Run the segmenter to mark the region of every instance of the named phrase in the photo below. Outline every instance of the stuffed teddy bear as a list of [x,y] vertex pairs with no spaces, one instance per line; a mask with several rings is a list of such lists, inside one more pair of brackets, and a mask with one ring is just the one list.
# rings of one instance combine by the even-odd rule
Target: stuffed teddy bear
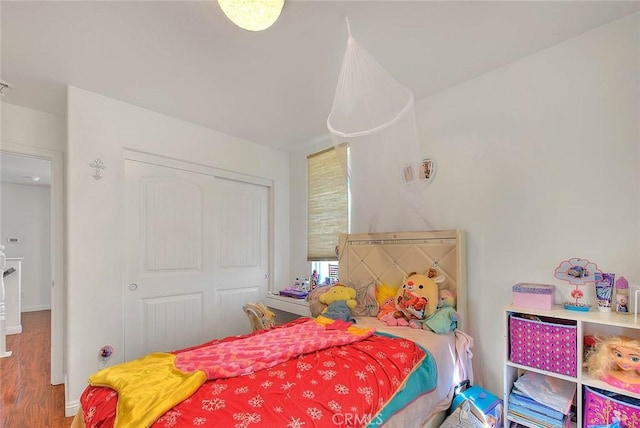
[[329,306],[322,311],[321,315],[335,320],[339,319],[346,322],[356,322],[351,313],[351,309],[355,308],[357,304],[356,297],[356,290],[338,283],[333,286],[327,291],[320,295],[319,301]]
[[438,283],[444,282],[444,276],[432,277],[428,275],[435,273],[430,270],[425,273],[417,273],[413,272],[404,278],[402,285],[397,291],[394,301],[396,311],[388,314],[380,318],[380,320],[391,326],[409,326],[413,328],[422,328],[421,322],[430,317],[435,313],[439,299]]

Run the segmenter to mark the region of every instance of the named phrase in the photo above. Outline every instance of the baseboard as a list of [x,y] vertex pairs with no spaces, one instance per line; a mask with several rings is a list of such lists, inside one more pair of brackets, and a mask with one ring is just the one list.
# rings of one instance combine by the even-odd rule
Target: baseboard
[[65,417],[71,417],[75,416],[80,408],[80,404],[79,400],[73,400],[75,401],[67,402],[65,405]]
[[18,334],[22,333],[22,326],[21,324],[17,326],[14,326],[6,327],[6,335]]
[[68,377],[67,373],[64,374],[65,384],[65,417],[71,417],[75,416],[78,411],[81,407],[79,398],[74,400],[69,400],[66,387],[69,383]]
[[51,310],[51,306],[49,305],[33,305],[31,306],[23,306],[21,310],[21,312],[30,312],[46,310]]

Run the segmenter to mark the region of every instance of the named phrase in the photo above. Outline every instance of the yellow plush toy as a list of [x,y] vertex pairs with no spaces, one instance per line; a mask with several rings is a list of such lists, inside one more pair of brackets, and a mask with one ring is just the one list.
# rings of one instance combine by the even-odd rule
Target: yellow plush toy
[[439,300],[439,293],[438,284],[444,281],[444,276],[430,277],[434,273],[429,271],[426,273],[412,273],[405,277],[401,286],[397,291],[394,302],[396,311],[388,314],[379,319],[389,325],[408,326],[414,328],[422,328],[421,322],[434,314],[437,308]]
[[344,286],[343,284],[336,284],[320,296],[320,302],[329,305],[321,312],[323,316],[337,320],[338,319],[345,321],[354,322],[355,320],[350,311],[357,305],[356,296],[356,290],[352,288]]

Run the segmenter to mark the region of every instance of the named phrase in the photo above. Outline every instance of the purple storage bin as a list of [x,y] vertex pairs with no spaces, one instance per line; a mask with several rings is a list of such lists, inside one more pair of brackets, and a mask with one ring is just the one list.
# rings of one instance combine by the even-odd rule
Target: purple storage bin
[[[577,329],[575,321],[547,318],[540,321],[527,319],[510,314],[509,322],[510,338],[510,358],[512,362],[539,369],[572,377],[577,377]],[[564,324],[568,322],[573,324]]]
[[620,428],[636,428],[640,427],[640,400],[584,386],[584,406],[583,428],[605,427]]

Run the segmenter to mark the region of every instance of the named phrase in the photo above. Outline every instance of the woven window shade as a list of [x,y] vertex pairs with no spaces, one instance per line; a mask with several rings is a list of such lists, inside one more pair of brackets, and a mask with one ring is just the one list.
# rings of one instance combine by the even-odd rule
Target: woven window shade
[[346,173],[347,157],[346,145],[342,145],[308,156],[308,192],[307,261],[323,261],[338,260],[335,251],[339,233],[348,233],[348,193]]

